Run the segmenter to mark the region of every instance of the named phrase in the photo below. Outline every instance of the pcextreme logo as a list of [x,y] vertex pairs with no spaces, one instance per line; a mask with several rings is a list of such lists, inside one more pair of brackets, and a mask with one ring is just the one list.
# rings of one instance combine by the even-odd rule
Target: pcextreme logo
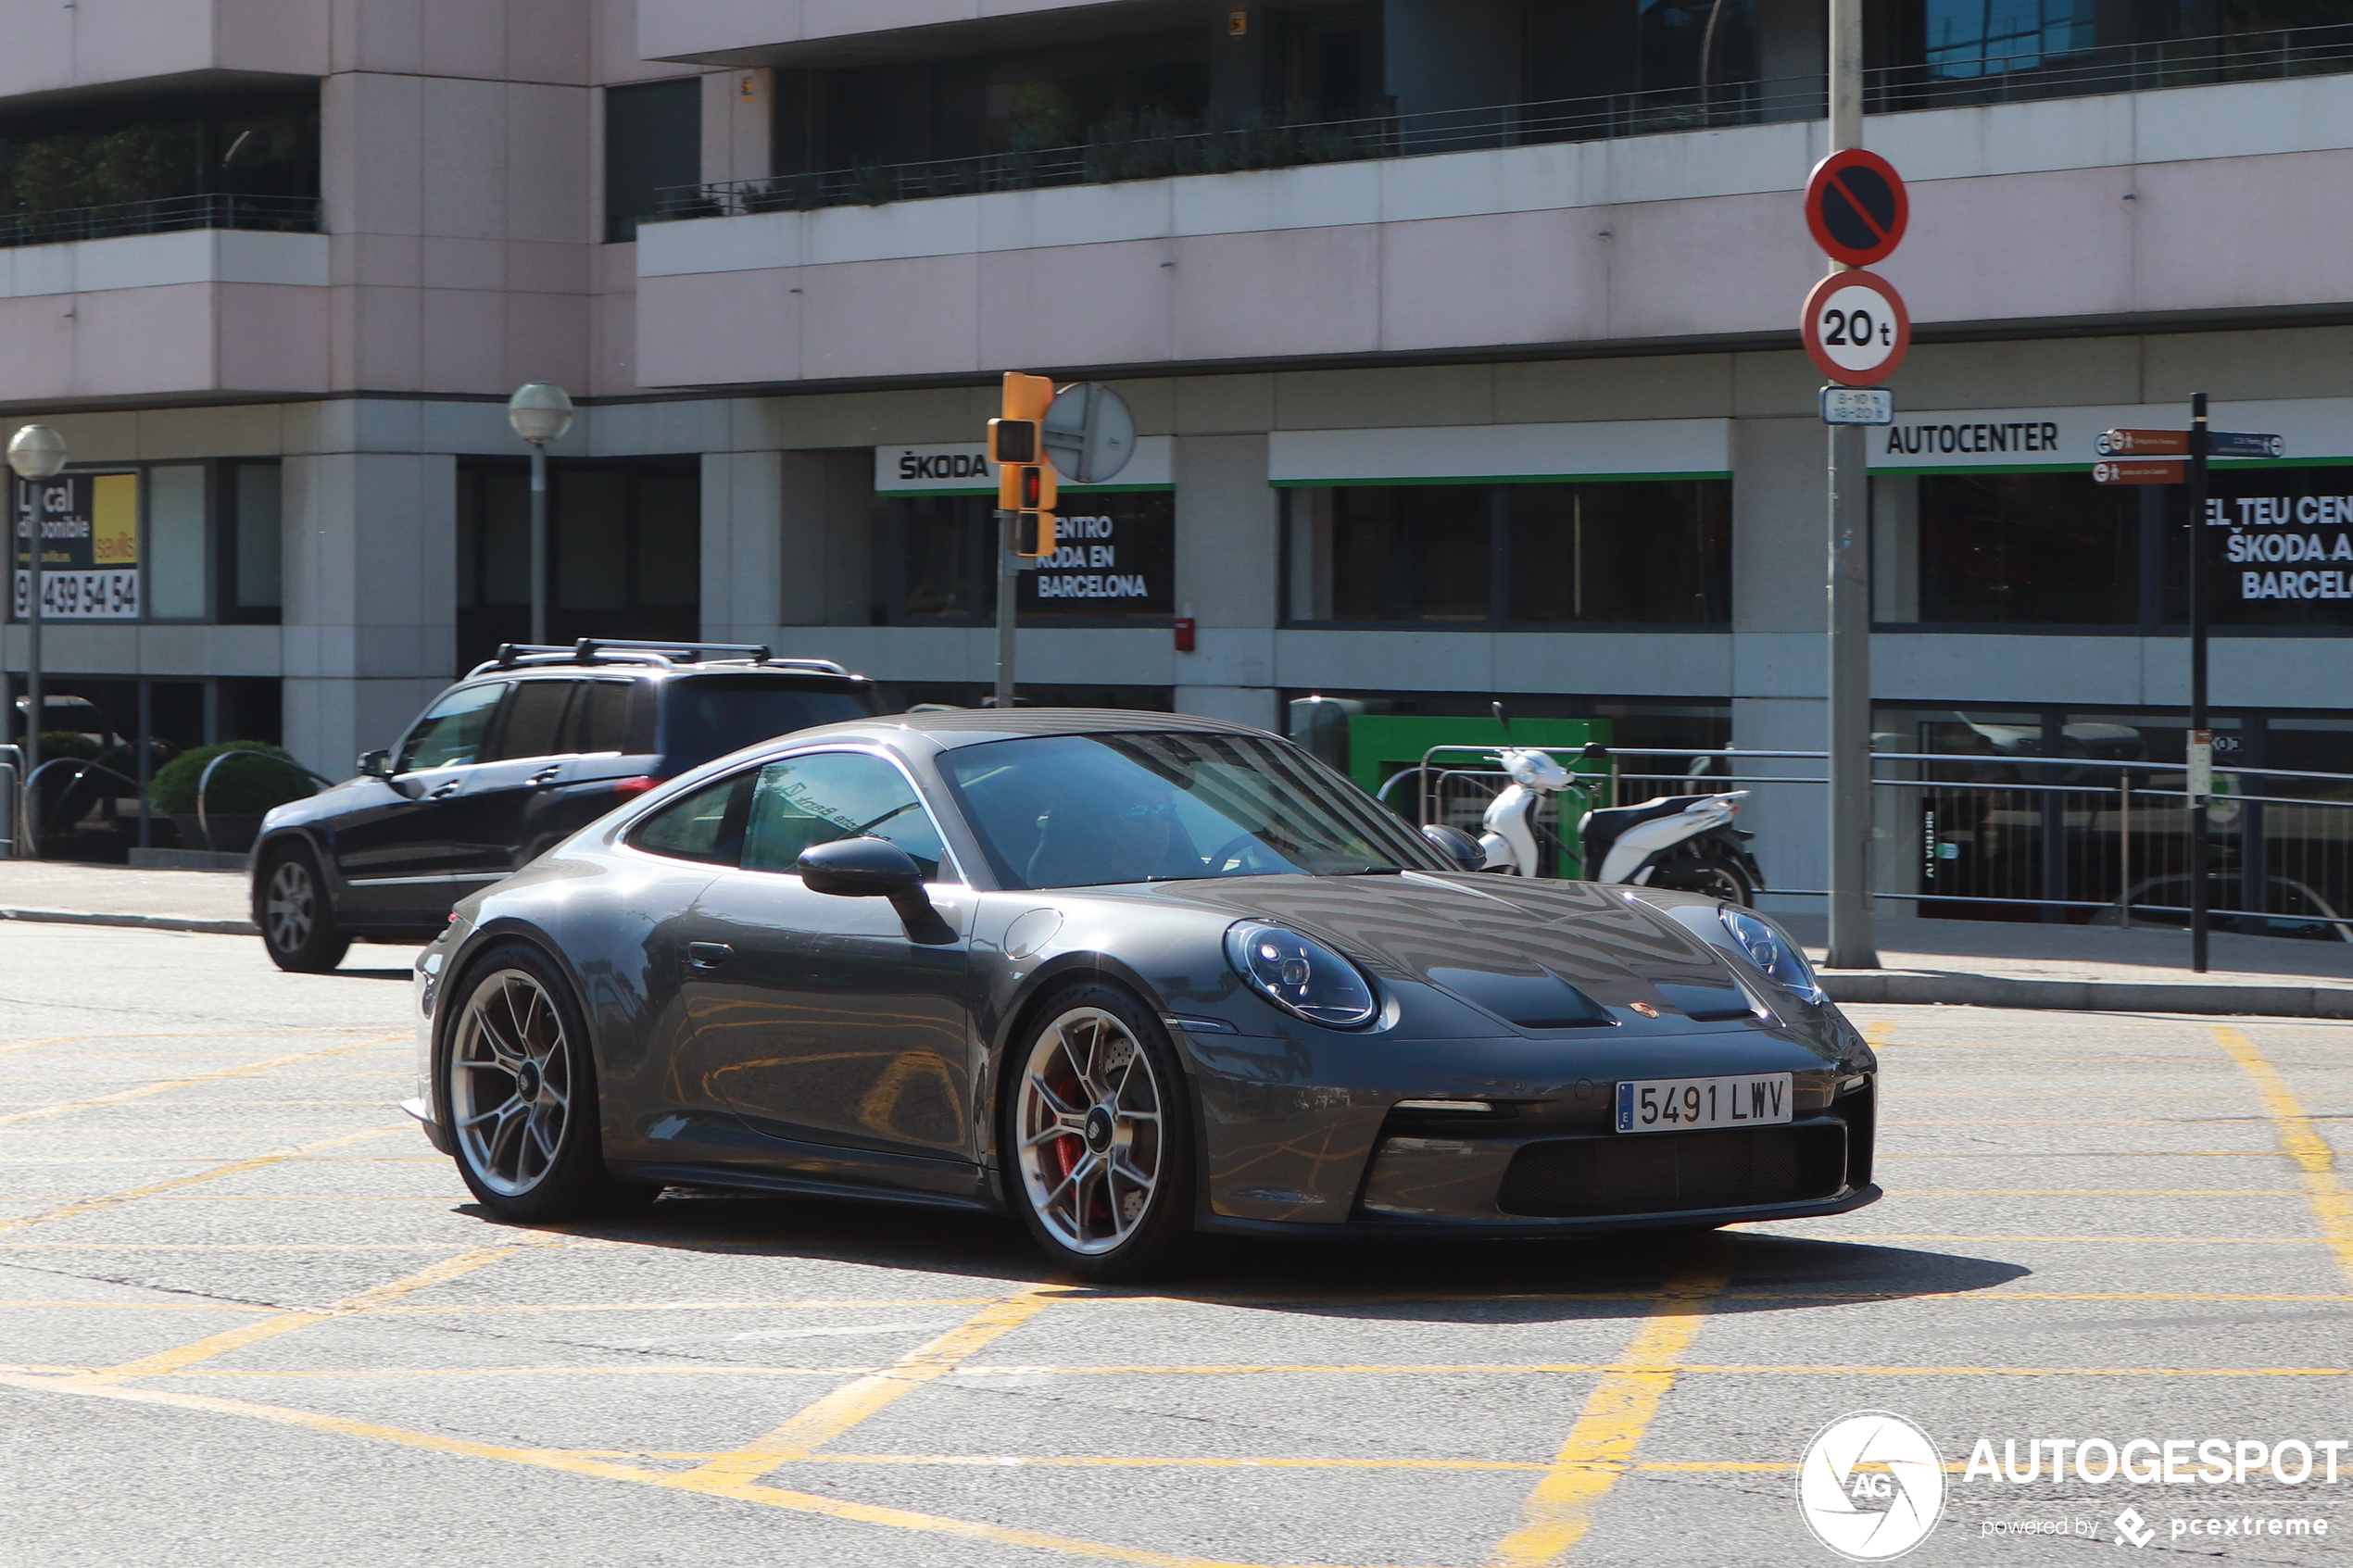
[[1937,1524],[1946,1498],[1944,1462],[1929,1437],[1910,1422],[1886,1411],[1866,1411],[1844,1415],[1825,1426],[1806,1448],[1798,1472],[1797,1502],[1808,1527],[1826,1548],[1854,1562],[1883,1562],[1902,1556],[1922,1542]]

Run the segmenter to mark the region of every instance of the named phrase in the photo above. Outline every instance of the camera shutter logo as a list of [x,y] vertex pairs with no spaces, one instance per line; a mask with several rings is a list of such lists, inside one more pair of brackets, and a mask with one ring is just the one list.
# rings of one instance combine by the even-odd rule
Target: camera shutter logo
[[1899,1557],[1922,1542],[1938,1523],[1945,1499],[1945,1474],[1941,1457],[1927,1436],[1910,1422],[1888,1412],[1866,1411],[1845,1415],[1824,1427],[1806,1448],[1799,1469],[1797,1493],[1801,1512],[1816,1537],[1834,1552],[1856,1562],[1881,1562]]

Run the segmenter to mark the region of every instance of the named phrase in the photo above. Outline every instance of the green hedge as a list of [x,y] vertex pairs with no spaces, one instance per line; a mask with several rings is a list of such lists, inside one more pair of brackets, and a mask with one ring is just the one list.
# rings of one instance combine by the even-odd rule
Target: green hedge
[[[213,774],[204,801],[206,813],[253,814],[316,793],[313,782],[300,770],[250,758],[224,762]],[[197,810],[197,790],[206,767],[213,759],[228,752],[260,752],[291,764],[291,755],[279,746],[253,741],[231,741],[187,750],[158,770],[150,781],[149,798],[156,810],[167,814],[195,814]]]

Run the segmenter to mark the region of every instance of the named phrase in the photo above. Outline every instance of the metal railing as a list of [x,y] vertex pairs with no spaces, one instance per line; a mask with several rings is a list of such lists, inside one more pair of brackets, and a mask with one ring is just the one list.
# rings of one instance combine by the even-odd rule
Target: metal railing
[[63,209],[0,213],[0,248],[5,248],[196,230],[233,230],[313,233],[321,230],[321,202],[316,198],[227,194],[204,194]]
[[[1550,143],[1577,143],[1821,118],[1825,111],[1825,78],[1817,74],[1327,121],[1292,119],[1244,124],[1199,122],[1166,115],[1127,115],[1105,122],[1087,144],[665,187],[647,221],[682,220],[1168,177],[1404,157]],[[2034,47],[1866,71],[1866,110],[1885,113],[2353,72],[2353,23],[2085,48]]]
[[[1874,752],[1877,829],[1874,896],[1936,909],[2048,909],[2097,924],[2181,926],[2188,922],[2190,813],[2184,769],[2177,763],[1952,753]],[[2209,905],[2219,929],[2353,939],[2353,774],[2250,766],[2215,768],[2221,788],[2209,800]],[[1821,811],[1823,751],[1606,747],[1609,773],[1594,775],[1583,800],[1567,797],[1567,828],[1546,822],[1575,850],[1576,820],[1585,809],[1741,788],[1754,791],[1758,855],[1770,879],[1776,859],[1772,823],[1783,811]],[[1383,797],[1403,810],[1409,791],[1424,822],[1444,822],[1476,834],[1486,804],[1509,780],[1499,770],[1430,767],[1394,774]],[[1593,753],[1572,748],[1545,748],[1565,763]],[[1824,891],[1773,884],[1771,892],[1816,897]],[[1645,759],[1672,758],[1681,768],[1652,768]],[[1492,754],[1492,747],[1464,746],[1444,752]],[[1781,771],[1767,764],[1811,764],[1807,771]]]
[[22,816],[22,785],[23,756],[21,748],[13,745],[0,745],[0,859],[13,859],[19,854],[20,834],[18,825]]
[[196,813],[199,829],[205,840],[204,848],[208,853],[215,852],[216,847],[208,811],[208,788],[216,771],[227,760],[240,757],[255,757],[294,770],[319,785],[333,787],[336,782],[313,771],[288,759],[259,750],[238,749],[221,752],[208,761],[200,775],[196,792]]

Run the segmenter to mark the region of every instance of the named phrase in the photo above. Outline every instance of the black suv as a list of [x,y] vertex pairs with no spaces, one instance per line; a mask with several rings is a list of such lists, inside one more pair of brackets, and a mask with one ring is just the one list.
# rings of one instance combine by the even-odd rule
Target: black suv
[[714,757],[810,726],[870,716],[877,710],[872,683],[828,660],[774,658],[767,647],[584,640],[572,648],[508,645],[433,702],[395,748],[364,754],[357,778],[268,814],[253,853],[252,911],[271,958],[282,969],[312,972],[335,968],[353,939],[426,940],[441,932],[453,903],[517,869],[622,802]]

